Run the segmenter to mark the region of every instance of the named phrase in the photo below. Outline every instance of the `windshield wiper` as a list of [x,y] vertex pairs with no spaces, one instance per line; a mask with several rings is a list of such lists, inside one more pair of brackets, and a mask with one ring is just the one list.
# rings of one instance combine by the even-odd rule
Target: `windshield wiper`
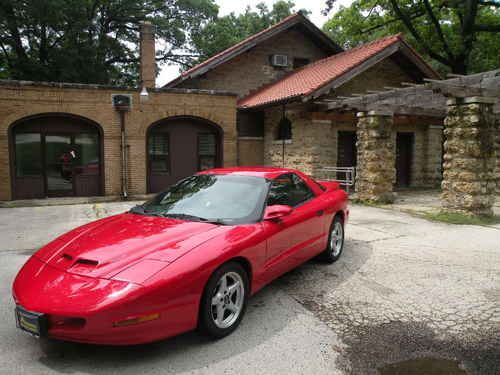
[[164,217],[168,217],[182,219],[193,221],[223,225],[226,223],[223,220],[219,219],[209,219],[201,217],[194,215],[179,213],[167,213],[162,215]]
[[131,213],[145,215],[146,213],[143,203],[139,205],[134,206],[128,211]]
[[144,204],[140,204],[142,205],[137,205],[131,208],[129,211],[131,213],[149,216],[164,217],[164,215],[160,213],[149,211],[145,209]]

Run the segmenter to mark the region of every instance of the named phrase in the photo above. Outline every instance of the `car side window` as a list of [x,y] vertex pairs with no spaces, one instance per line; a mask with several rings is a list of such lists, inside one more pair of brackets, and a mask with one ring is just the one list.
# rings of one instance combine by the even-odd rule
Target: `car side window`
[[293,207],[297,206],[313,197],[313,193],[304,181],[299,177],[293,173],[289,173],[280,176],[273,180],[269,192],[267,204],[268,206],[275,205],[288,205]]

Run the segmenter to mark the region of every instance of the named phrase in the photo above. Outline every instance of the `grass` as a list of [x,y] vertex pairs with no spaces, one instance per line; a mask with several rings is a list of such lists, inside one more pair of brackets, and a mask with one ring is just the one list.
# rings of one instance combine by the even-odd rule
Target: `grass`
[[451,224],[468,225],[492,225],[500,223],[500,215],[486,216],[480,216],[468,215],[463,213],[441,211],[439,212],[426,212],[422,213],[423,217],[430,220],[435,221],[443,222]]

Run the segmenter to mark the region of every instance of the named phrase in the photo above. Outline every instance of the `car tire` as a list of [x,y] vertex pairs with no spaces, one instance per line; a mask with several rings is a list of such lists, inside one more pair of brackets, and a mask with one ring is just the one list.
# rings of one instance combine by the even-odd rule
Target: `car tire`
[[344,228],[344,224],[341,216],[337,214],[334,218],[330,227],[329,232],[327,247],[324,252],[320,254],[319,258],[323,261],[328,263],[332,263],[338,260],[342,253],[344,245],[345,233]]
[[249,292],[249,280],[246,270],[237,262],[228,262],[220,267],[212,274],[207,283],[202,297],[200,306],[199,327],[201,332],[213,338],[218,339],[226,336],[233,332],[239,325],[244,315],[246,309]]

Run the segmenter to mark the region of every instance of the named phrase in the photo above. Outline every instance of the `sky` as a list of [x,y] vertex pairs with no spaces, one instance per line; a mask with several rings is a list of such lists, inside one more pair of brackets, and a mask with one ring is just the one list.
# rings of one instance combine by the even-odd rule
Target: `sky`
[[[219,7],[219,16],[223,16],[233,12],[237,14],[244,12],[245,8],[249,6],[255,9],[255,5],[262,2],[266,3],[269,8],[272,8],[272,4],[277,0],[215,0],[215,1]],[[295,10],[305,9],[311,12],[309,16],[310,20],[317,26],[321,28],[328,18],[327,16],[323,16],[321,12],[325,7],[325,0],[292,0],[295,4]],[[179,66],[175,65],[164,65],[160,67],[160,73],[156,80],[156,85],[160,87],[175,78],[179,75]],[[341,5],[348,6],[353,0],[337,0],[332,13]]]

